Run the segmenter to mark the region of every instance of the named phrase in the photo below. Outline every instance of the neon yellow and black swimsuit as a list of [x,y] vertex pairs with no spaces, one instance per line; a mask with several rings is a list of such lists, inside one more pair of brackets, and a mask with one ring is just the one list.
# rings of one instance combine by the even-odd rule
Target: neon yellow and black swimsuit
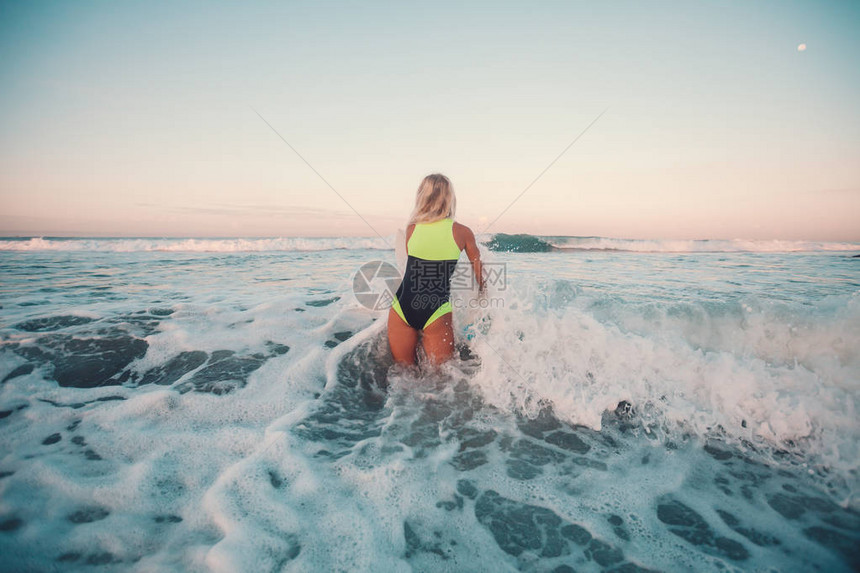
[[448,218],[430,223],[417,223],[407,244],[407,261],[403,280],[397,291],[391,308],[411,327],[420,330],[425,328],[441,316],[452,311],[450,300],[450,282],[461,251],[453,237],[453,219]]

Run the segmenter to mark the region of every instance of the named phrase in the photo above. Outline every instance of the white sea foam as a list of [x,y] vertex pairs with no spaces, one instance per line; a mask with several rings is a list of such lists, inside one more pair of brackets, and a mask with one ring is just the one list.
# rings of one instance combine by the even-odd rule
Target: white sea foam
[[657,239],[653,240],[598,237],[547,237],[547,241],[554,246],[563,249],[594,251],[611,251],[687,253],[704,252],[775,252],[856,251],[860,251],[860,244],[848,242],[783,240],[757,240],[741,239],[721,240],[717,239],[703,240],[687,240]]
[[856,422],[856,401],[860,388],[860,293],[828,296],[812,307],[751,298],[719,304],[687,301],[635,304],[616,298],[594,298],[571,287],[570,282],[522,278],[508,282],[506,292],[492,291],[487,296],[504,299],[496,308],[473,310],[459,317],[482,360],[482,369],[473,379],[491,404],[532,416],[547,405],[569,422],[600,430],[603,415],[623,401],[631,403],[645,424],[667,435],[691,432],[702,437],[713,435],[779,449],[793,445],[850,482],[848,498],[858,495],[857,471],[860,467],[860,429]]
[[[279,252],[371,249],[376,250],[391,250],[397,237],[392,235],[384,237],[348,237],[326,238],[290,237],[270,238],[72,238],[38,237],[19,239],[0,239],[0,251],[27,251],[158,252]],[[683,240],[661,239],[647,240],[604,237],[542,237],[538,238],[561,250],[585,251],[674,252],[681,253],[730,252],[817,252],[860,251],[860,244],[851,242],[735,239],[731,240]],[[480,236],[483,241],[492,240],[492,234]]]
[[[4,445],[0,485],[0,524],[0,553],[9,569],[83,569],[100,560],[107,571],[403,570],[543,570],[565,561],[580,570],[598,570],[576,547],[553,563],[535,551],[507,554],[475,511],[480,496],[490,490],[513,502],[547,509],[564,521],[583,525],[595,539],[623,550],[625,560],[658,570],[793,569],[851,570],[841,555],[809,539],[804,530],[821,525],[810,509],[801,519],[786,519],[767,504],[774,495],[815,494],[822,480],[833,486],[830,499],[857,508],[857,398],[860,387],[860,305],[853,259],[823,255],[760,255],[699,256],[693,264],[674,257],[570,257],[567,253],[497,256],[484,252],[485,261],[508,263],[506,289],[489,292],[505,305],[485,310],[461,304],[455,312],[457,334],[480,358],[480,364],[455,362],[438,374],[386,368],[385,314],[368,311],[353,298],[348,286],[359,263],[353,253],[327,251],[260,261],[261,257],[153,257],[132,253],[73,257],[41,255],[39,268],[10,273],[5,283],[0,374],[3,378],[28,360],[16,351],[43,338],[116,336],[128,329],[147,339],[148,352],[129,366],[138,375],[159,367],[181,352],[234,351],[238,357],[268,356],[240,388],[225,396],[177,389],[200,369],[184,374],[172,388],[155,385],[65,389],[52,380],[52,364],[39,362],[34,370],[4,382],[0,391],[0,440]],[[552,446],[519,430],[520,415],[533,416],[550,405],[561,421],[603,429],[602,435],[575,429],[593,448],[586,454],[553,449],[566,457],[537,467],[532,478],[515,477],[513,451],[521,441],[543,456]],[[715,534],[748,547],[749,560],[731,562],[670,533],[655,511],[663,496],[672,496],[702,516]],[[817,475],[808,483],[779,474],[791,465],[764,466],[740,441],[766,449],[789,449]],[[730,511],[747,525],[781,540],[780,546],[759,547],[728,527],[715,509]],[[18,330],[22,321],[63,314],[95,319],[54,332]],[[464,471],[451,464],[480,430],[496,437],[482,449],[484,462]],[[636,431],[618,434],[608,413],[623,399],[634,404]],[[725,466],[698,447],[707,435],[737,444]],[[350,390],[361,379],[388,383],[388,389]],[[620,539],[606,518],[621,518],[631,540]],[[170,309],[153,330],[136,331],[158,315],[152,309]],[[478,498],[463,498],[458,481],[471,480]],[[86,280],[103,285],[108,274],[110,290],[86,290]],[[270,341],[291,347],[285,354],[272,355]],[[723,495],[713,480],[719,476],[732,493]],[[744,485],[752,487],[753,502],[741,495]],[[474,433],[457,436],[465,425]],[[44,444],[56,432],[61,440]]]
[[362,237],[318,238],[296,237],[274,238],[230,238],[216,239],[194,238],[79,238],[56,238],[36,237],[23,240],[0,240],[0,251],[80,251],[103,252],[216,252],[315,251],[368,249],[383,250],[392,249],[393,237]]

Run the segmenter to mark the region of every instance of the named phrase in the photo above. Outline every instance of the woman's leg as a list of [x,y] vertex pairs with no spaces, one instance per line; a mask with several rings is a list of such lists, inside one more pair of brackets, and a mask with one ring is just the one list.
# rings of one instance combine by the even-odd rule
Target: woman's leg
[[440,364],[450,359],[453,354],[454,348],[454,341],[452,321],[452,313],[448,312],[435,320],[429,325],[424,328],[422,341],[425,352],[429,361],[434,364]]
[[388,336],[390,348],[395,361],[401,363],[412,365],[415,364],[416,350],[418,335],[418,331],[412,328],[402,320],[393,308],[389,310],[388,325]]

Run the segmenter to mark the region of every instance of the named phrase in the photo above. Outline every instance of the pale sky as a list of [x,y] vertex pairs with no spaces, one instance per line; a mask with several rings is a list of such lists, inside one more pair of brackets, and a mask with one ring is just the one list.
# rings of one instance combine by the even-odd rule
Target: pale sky
[[438,2],[418,4],[394,2],[0,2],[0,235],[171,236],[365,236],[375,234],[254,112],[259,112],[381,235],[390,235],[408,216],[419,181],[430,172],[447,173],[457,189],[460,221],[482,232],[601,111],[608,111],[488,230],[495,232],[647,238],[761,238],[860,241],[860,1],[688,2]]

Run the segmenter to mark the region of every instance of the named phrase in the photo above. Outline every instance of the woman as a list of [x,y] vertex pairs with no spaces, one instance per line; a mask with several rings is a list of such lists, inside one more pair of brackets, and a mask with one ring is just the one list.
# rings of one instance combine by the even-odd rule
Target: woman
[[388,335],[390,347],[395,361],[406,364],[415,364],[416,350],[420,331],[424,350],[429,361],[434,364],[439,364],[449,359],[453,353],[454,343],[450,297],[450,283],[460,252],[465,250],[472,266],[477,283],[483,291],[481,259],[473,232],[467,227],[453,221],[456,199],[449,179],[442,174],[432,174],[424,178],[417,191],[415,206],[406,230],[407,252],[408,257],[402,282],[396,293],[388,318]]

